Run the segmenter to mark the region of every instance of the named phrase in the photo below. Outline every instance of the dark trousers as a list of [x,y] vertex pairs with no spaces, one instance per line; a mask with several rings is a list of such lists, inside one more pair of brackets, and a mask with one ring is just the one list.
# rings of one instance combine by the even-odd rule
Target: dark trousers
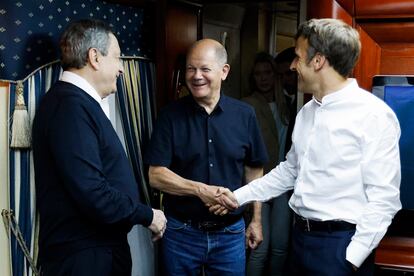
[[357,271],[354,271],[351,263],[346,260],[346,249],[350,242],[355,230],[324,232],[320,231],[308,232],[295,226],[293,231],[292,244],[291,275],[300,276],[345,276],[352,275],[371,276],[374,272],[374,262],[375,254],[373,253],[369,256]]
[[131,274],[132,264],[129,245],[127,243],[123,245],[87,248],[76,252],[67,257],[45,262],[41,266],[41,275],[44,276],[90,276],[94,275],[105,276],[130,276]]

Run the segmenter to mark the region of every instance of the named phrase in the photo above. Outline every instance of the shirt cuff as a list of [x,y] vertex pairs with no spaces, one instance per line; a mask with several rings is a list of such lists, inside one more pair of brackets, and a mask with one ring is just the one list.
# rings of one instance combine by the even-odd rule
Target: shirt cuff
[[149,227],[151,225],[153,218],[153,212],[152,208],[146,205],[139,203],[139,204],[141,208],[137,208],[133,216],[132,217],[132,225],[139,224],[145,227]]
[[249,185],[245,185],[240,188],[236,190],[233,192],[236,199],[239,205],[240,206],[241,206],[253,200],[249,200],[249,199],[252,195]]
[[346,260],[353,264],[355,266],[359,268],[366,258],[371,254],[371,250],[368,249],[362,245],[357,242],[353,241],[351,241],[346,250]]

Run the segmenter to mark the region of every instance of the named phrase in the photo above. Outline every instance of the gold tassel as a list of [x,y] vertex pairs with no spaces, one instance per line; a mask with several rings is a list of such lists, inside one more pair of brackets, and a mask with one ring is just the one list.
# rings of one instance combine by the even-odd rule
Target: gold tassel
[[25,149],[30,148],[31,144],[31,134],[30,121],[27,109],[25,103],[23,93],[23,83],[18,81],[16,88],[16,97],[15,108],[13,114],[12,124],[11,128],[12,132],[11,141],[11,148],[21,149]]

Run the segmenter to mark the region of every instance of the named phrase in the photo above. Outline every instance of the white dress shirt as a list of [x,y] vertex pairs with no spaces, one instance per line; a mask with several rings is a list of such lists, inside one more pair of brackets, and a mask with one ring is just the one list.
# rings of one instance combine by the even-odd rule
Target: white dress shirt
[[356,80],[352,79],[346,87],[323,98],[321,103],[314,100],[307,103],[298,113],[292,137],[292,145],[286,160],[263,177],[253,181],[233,193],[240,205],[253,201],[266,201],[281,194],[290,189],[295,189],[288,205],[299,215],[314,220],[342,220],[356,224],[356,232],[347,248],[346,259],[356,266],[359,267],[383,237],[396,212],[402,207],[399,198],[399,187],[401,178],[399,148],[400,127],[394,112],[381,100],[370,93],[358,87]]
[[90,83],[85,79],[77,74],[74,73],[69,71],[64,71],[60,79],[62,81],[70,83],[78,87],[88,94],[90,96],[96,100],[101,107],[107,117],[110,118],[109,105],[107,98],[102,99],[98,93]]

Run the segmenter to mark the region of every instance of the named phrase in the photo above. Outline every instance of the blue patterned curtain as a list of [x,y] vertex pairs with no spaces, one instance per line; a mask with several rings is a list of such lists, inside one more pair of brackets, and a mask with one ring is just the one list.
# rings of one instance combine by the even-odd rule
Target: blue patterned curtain
[[[150,137],[153,122],[154,110],[154,64],[147,60],[140,60],[136,58],[127,58],[123,60],[125,73],[119,81],[117,97],[121,118],[127,152],[139,186],[143,202],[150,204],[149,188],[144,176],[144,169],[142,161],[142,146]],[[36,260],[37,254],[37,234],[38,224],[36,220],[34,171],[32,154],[32,150],[20,150],[10,149],[9,155],[10,189],[10,207],[14,212],[16,219],[32,257]],[[61,73],[60,63],[55,62],[35,72],[24,81],[24,97],[31,120],[33,120],[36,109],[42,97],[54,82],[58,80]],[[11,236],[10,244],[13,276],[32,275],[28,262],[24,260],[24,255],[15,238]],[[14,110],[16,84],[12,83],[10,87],[10,119]]]

